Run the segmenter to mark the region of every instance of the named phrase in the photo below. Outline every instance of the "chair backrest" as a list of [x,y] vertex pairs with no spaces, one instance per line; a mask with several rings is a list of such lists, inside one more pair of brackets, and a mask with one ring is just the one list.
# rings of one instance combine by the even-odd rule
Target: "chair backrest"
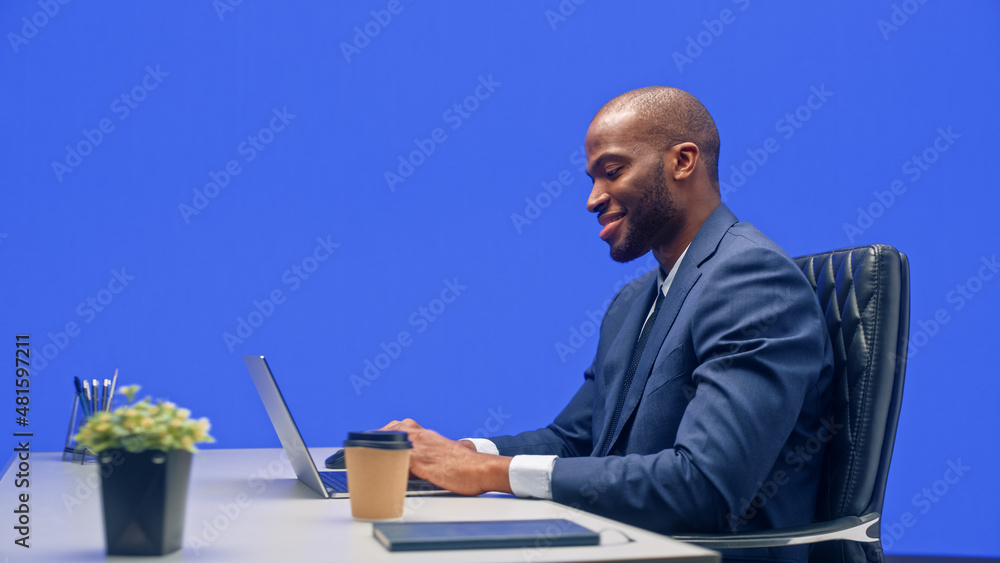
[[881,513],[902,396],[909,323],[909,270],[906,256],[890,246],[872,245],[842,249],[795,258],[817,293],[833,343],[834,373],[831,389],[833,424],[843,425],[827,444],[822,470],[816,517],[821,522],[847,516]]

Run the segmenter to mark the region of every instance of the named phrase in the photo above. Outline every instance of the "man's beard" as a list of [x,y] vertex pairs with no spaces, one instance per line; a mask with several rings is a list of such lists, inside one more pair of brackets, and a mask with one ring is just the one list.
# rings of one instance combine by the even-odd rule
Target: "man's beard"
[[653,173],[653,177],[642,187],[643,195],[637,206],[629,210],[628,217],[629,227],[619,245],[611,247],[610,253],[613,260],[624,263],[639,258],[651,250],[654,238],[663,231],[664,227],[674,221],[676,210],[673,200],[667,188],[664,177],[664,166],[662,158]]

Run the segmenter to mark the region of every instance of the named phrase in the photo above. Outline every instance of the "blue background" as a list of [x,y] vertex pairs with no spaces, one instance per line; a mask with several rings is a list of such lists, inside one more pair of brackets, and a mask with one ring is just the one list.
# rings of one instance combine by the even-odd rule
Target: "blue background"
[[[266,354],[311,445],[339,445],[346,432],[408,416],[451,437],[511,433],[547,424],[575,391],[596,347],[592,320],[621,285],[654,265],[648,256],[626,265],[613,263],[584,204],[591,185],[580,168],[583,135],[600,105],[625,90],[653,84],[680,86],[698,96],[714,115],[722,138],[720,170],[726,202],[740,218],[758,226],[793,255],[873,242],[893,244],[911,257],[913,319],[906,391],[883,517],[887,553],[1000,555],[995,408],[998,391],[995,320],[1000,289],[989,267],[998,250],[995,170],[1000,9],[995,2],[917,2],[780,3],[719,0],[701,3],[526,2],[442,3],[403,1],[391,15],[388,1],[340,3],[68,3],[15,1],[0,4],[2,121],[0,148],[0,334],[13,357],[15,334],[30,334],[34,361],[29,418],[34,450],[59,450],[65,435],[73,376],[104,379],[120,368],[120,378],[211,418],[218,448],[278,446],[240,355]],[[12,372],[0,397],[0,434],[16,431]],[[943,482],[950,461],[970,467],[954,484]],[[208,185],[232,160],[238,168],[219,189]],[[400,173],[400,158],[412,160],[402,182],[387,182],[386,173]],[[253,154],[245,144],[252,135],[269,142]],[[318,237],[335,249],[313,259]],[[366,360],[383,369],[365,379]],[[406,330],[409,346],[390,346]],[[263,304],[278,289],[283,302]],[[121,287],[114,274],[133,277]]]

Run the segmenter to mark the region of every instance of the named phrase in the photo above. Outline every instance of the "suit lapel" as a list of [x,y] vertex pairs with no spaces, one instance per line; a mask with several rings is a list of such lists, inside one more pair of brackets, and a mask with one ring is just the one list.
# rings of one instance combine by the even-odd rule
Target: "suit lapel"
[[657,285],[657,277],[654,269],[642,293],[637,296],[629,307],[621,326],[611,345],[608,350],[605,362],[606,372],[615,376],[609,380],[603,400],[605,416],[599,439],[595,444],[594,455],[600,455],[599,450],[609,432],[612,415],[617,405],[618,398],[622,388],[624,376],[630,362],[643,325],[649,310],[654,302]]
[[[666,337],[676,318],[680,308],[690,290],[701,275],[697,268],[684,268],[683,262],[662,304],[648,339],[628,392],[612,442],[612,450],[637,407],[642,396],[654,362]],[[635,341],[632,345],[634,350]],[[614,405],[612,400],[612,410]]]
[[[614,451],[614,447],[637,407],[642,396],[654,362],[687,296],[701,275],[700,266],[713,255],[724,234],[738,220],[724,204],[720,205],[705,222],[691,243],[677,271],[652,328],[628,393],[609,451]],[[639,336],[639,330],[622,330],[615,342],[615,349],[620,352],[624,349],[627,357],[623,368],[615,371],[619,374],[613,396],[605,398],[606,412],[613,413],[625,370]],[[654,293],[650,291],[646,307],[639,312],[643,320],[651,305]],[[609,431],[610,417],[605,422],[603,437]],[[629,331],[628,340],[618,341]],[[656,290],[656,280],[654,278],[652,291]]]

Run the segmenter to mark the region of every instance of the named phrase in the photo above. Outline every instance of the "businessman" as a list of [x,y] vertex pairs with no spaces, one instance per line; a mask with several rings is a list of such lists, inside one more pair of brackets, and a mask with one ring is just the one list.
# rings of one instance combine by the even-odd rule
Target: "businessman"
[[[587,173],[594,183],[586,208],[595,215],[614,261],[627,262],[652,252],[660,266],[622,289],[612,302],[602,322],[596,356],[574,398],[547,428],[490,439],[449,440],[411,420],[393,421],[384,428],[408,430],[414,444],[411,472],[459,494],[477,494],[491,490],[549,499],[663,533],[743,531],[806,524],[813,520],[822,452],[813,447],[830,439],[828,388],[833,374],[831,343],[816,295],[800,270],[780,248],[749,223],[740,222],[721,201],[718,178],[719,136],[709,112],[692,95],[674,88],[652,87],[627,92],[607,103],[592,120],[585,138]],[[808,549],[797,547],[729,554],[804,561]]]

